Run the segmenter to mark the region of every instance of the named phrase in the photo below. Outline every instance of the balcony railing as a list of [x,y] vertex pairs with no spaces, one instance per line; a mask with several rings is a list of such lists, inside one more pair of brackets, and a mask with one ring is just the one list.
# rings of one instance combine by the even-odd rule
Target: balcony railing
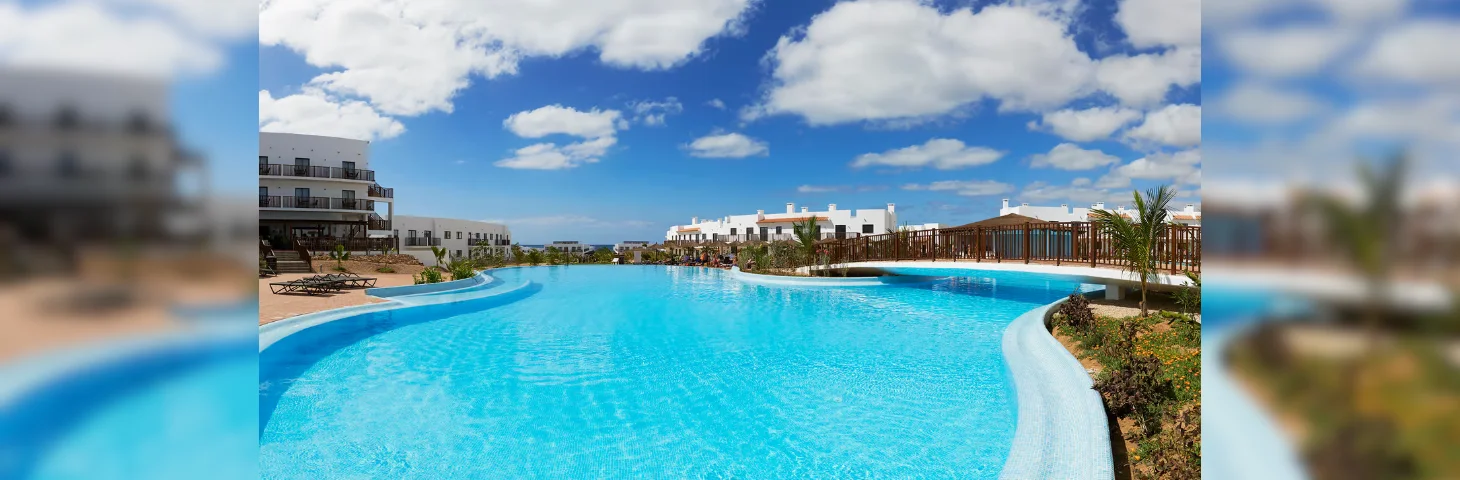
[[[797,237],[792,233],[774,233],[768,232],[764,234],[759,233],[727,235],[701,234],[700,238],[669,240],[669,242],[680,244],[740,243],[763,242],[797,241]],[[845,232],[841,233],[831,232],[823,232],[818,235],[818,240],[837,240],[859,238],[866,235],[859,232]]]
[[467,239],[467,246],[510,246],[510,240],[504,239],[495,239],[478,238],[474,239]]
[[[1102,266],[1123,268],[1126,264],[1110,232],[1088,222],[1051,222],[999,226],[940,229],[877,235],[831,242],[825,246],[831,263],[910,260],[937,261],[1010,262],[1064,264],[1094,267]],[[1168,273],[1200,272],[1201,256],[1201,228],[1196,226],[1164,225],[1152,251],[1157,268]]]
[[393,198],[393,188],[385,188],[377,184],[373,184],[368,187],[368,196],[379,198]]
[[441,237],[404,237],[402,240],[402,246],[411,247],[418,247],[441,246]]
[[347,251],[357,252],[362,251],[383,251],[394,246],[395,238],[341,238],[319,237],[310,237],[306,238],[297,238],[295,243],[312,252],[330,251],[334,249],[336,245],[343,245]]
[[342,179],[350,180],[375,181],[375,172],[371,170],[353,168],[318,166],[311,166],[276,164],[259,164],[259,175],[264,176],[273,176],[296,177]]
[[367,230],[392,230],[391,221],[386,220],[369,219],[367,222]]
[[259,196],[259,208],[313,209],[318,209],[364,211],[374,211],[375,207],[373,200],[320,197],[282,196]]

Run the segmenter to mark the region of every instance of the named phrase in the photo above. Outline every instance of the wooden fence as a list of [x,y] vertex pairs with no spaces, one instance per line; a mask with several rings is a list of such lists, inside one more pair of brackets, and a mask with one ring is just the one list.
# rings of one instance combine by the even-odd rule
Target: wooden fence
[[[1088,222],[1050,222],[988,227],[954,228],[903,232],[865,236],[825,243],[824,247],[832,263],[912,260],[935,261],[1014,262],[1098,267],[1103,266],[1122,268],[1126,263],[1117,250],[1109,233]],[[1172,273],[1187,271],[1200,272],[1201,228],[1197,226],[1169,225],[1164,227],[1154,252],[1158,269]]]

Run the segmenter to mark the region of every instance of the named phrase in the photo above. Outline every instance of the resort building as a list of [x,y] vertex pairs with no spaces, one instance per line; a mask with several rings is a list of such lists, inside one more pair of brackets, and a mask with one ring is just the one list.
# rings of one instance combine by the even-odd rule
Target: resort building
[[581,243],[577,241],[555,241],[544,246],[544,251],[548,248],[553,248],[559,251],[570,253],[582,254],[591,252],[596,249],[593,245]]
[[[1089,221],[1089,215],[1092,210],[1106,210],[1105,202],[1097,202],[1088,207],[1071,207],[1065,203],[1057,207],[1031,206],[1027,203],[1011,206],[1009,199],[1003,199],[999,216],[1014,214],[1050,222],[1084,222]],[[1169,212],[1169,217],[1172,222],[1194,226],[1200,226],[1201,220],[1201,212],[1197,210],[1195,204],[1186,204],[1182,210],[1174,210]],[[1122,205],[1111,211],[1131,219],[1135,214]]]
[[413,256],[426,265],[434,265],[436,260],[431,247],[445,248],[449,258],[464,258],[480,247],[496,250],[504,255],[511,244],[511,233],[505,225],[479,221],[401,215],[394,218],[391,235],[399,239],[399,249],[401,253]]
[[113,246],[124,240],[151,246],[197,240],[205,231],[182,232],[175,226],[205,224],[206,164],[179,144],[171,124],[167,84],[149,80],[58,71],[0,68],[0,241],[9,251],[0,255],[0,270],[6,270],[7,257],[19,264],[38,263],[69,264],[79,248],[91,245]]
[[621,254],[626,251],[645,248],[651,243],[647,241],[623,241],[613,246],[613,251],[617,254]]
[[931,230],[938,230],[946,227],[940,223],[924,223],[926,224],[908,225],[901,225],[897,227],[897,230],[901,232],[911,232]]
[[[310,250],[328,250],[341,243],[352,251],[382,250],[396,245],[392,238],[393,190],[379,185],[370,164],[369,141],[300,134],[259,132],[259,236],[276,248],[287,248],[297,243]],[[386,211],[383,216],[376,210],[381,207]]]
[[768,214],[759,209],[755,214],[735,215],[706,220],[695,216],[689,224],[672,226],[666,233],[666,241],[694,242],[745,241],[774,241],[795,239],[793,225],[814,218],[821,231],[821,238],[853,238],[865,235],[884,234],[896,226],[895,204],[887,204],[886,209],[838,209],[837,204],[830,204],[825,211],[810,212],[808,207],[802,206],[798,212],[794,203],[787,203],[784,212]]

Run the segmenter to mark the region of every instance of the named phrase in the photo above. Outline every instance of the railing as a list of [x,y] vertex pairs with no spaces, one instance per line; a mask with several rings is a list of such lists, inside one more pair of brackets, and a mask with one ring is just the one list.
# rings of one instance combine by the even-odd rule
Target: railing
[[416,247],[441,246],[441,237],[404,237],[402,240],[402,246],[411,247]]
[[322,209],[366,211],[375,211],[374,200],[321,197],[271,196],[259,196],[259,208]]
[[[998,262],[1015,261],[1068,265],[1125,267],[1126,263],[1118,251],[1110,233],[1087,222],[1049,222],[1017,225],[929,230],[864,236],[825,245],[832,263],[905,260]],[[1195,226],[1168,225],[1164,229],[1153,250],[1158,270],[1174,273],[1200,271],[1201,229]]]
[[467,239],[467,246],[506,246],[510,245],[510,241],[499,239],[476,238],[474,239]]
[[355,252],[364,251],[381,251],[394,246],[395,238],[346,238],[342,239],[325,237],[310,237],[306,238],[296,238],[296,244],[310,251],[319,252],[326,252],[334,250],[336,245],[343,245],[347,251]]
[[[772,233],[768,232],[764,234],[757,233],[728,235],[704,234],[702,239],[680,240],[669,240],[665,243],[684,245],[694,245],[737,242],[741,243],[760,242],[798,241],[794,233]],[[841,233],[831,232],[821,232],[818,236],[818,240],[847,239],[860,238],[867,235],[859,232],[845,232]]]
[[367,230],[392,230],[392,224],[390,220],[376,219],[369,219],[367,222]]
[[367,195],[371,197],[382,198],[393,198],[393,188],[386,188],[376,184],[371,184],[367,190]]
[[301,261],[305,263],[308,268],[311,272],[315,272],[312,262],[312,257],[310,252],[301,241],[303,239],[295,238],[291,246],[293,250],[297,253]]
[[350,180],[375,181],[375,172],[370,170],[354,168],[276,164],[259,164],[259,175],[264,176],[273,176],[296,177],[342,179]]

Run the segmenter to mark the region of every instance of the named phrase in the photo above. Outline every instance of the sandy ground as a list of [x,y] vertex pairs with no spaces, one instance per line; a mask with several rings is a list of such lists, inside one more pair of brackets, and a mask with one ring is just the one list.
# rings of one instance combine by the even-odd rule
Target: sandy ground
[[[384,300],[366,296],[363,288],[347,289],[340,292],[318,295],[294,294],[272,294],[268,283],[288,281],[310,276],[312,274],[284,274],[279,276],[259,279],[259,324],[265,324],[285,318],[334,308],[383,302]],[[396,274],[360,273],[364,276],[377,278],[376,287],[396,286],[413,284],[412,276],[408,274]]]
[[[389,266],[397,274],[417,274],[423,271],[427,266],[417,264],[413,265],[401,264],[383,264],[349,260],[340,262],[346,271],[364,276],[391,275],[379,273],[377,270],[382,267]],[[333,260],[316,258],[313,262],[313,267],[318,271],[325,273],[337,273],[335,269],[338,263]]]
[[[1090,304],[1092,311],[1097,315],[1119,318],[1140,315],[1140,295],[1139,291],[1127,293],[1125,299],[1118,301],[1105,300],[1103,297],[1091,299]],[[1161,310],[1173,312],[1181,312],[1181,308],[1169,294],[1157,292],[1148,293],[1149,310],[1154,311]],[[1200,317],[1199,312],[1190,312],[1191,316],[1199,321]]]

